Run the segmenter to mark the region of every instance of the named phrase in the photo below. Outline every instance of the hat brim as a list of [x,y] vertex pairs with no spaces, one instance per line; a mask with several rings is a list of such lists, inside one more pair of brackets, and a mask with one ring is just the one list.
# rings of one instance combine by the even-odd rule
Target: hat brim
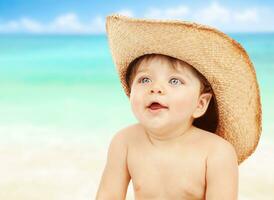
[[211,85],[215,95],[218,107],[219,122],[215,133],[227,140],[234,146],[238,157],[238,165],[242,162],[254,152],[258,144],[262,129],[261,114],[261,104],[259,88],[254,67],[248,55],[242,46],[236,41],[224,33],[214,28],[204,25],[186,21],[176,20],[142,19],[128,17],[118,14],[113,14],[106,17],[106,29],[111,52],[123,89],[129,98],[129,89],[126,83],[126,73],[128,65],[136,58],[145,54],[155,53],[167,55],[180,59],[190,64],[205,76]]

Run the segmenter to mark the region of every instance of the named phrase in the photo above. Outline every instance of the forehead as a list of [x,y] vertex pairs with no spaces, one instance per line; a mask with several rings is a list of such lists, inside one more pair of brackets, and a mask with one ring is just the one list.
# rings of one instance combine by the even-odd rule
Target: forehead
[[[146,58],[141,61],[138,67],[136,74],[143,72],[147,72],[150,71],[151,67],[153,67],[157,68],[157,71],[173,72],[174,73],[175,72],[186,75],[186,76],[191,77],[195,76],[194,72],[193,71],[192,66],[182,61],[183,62],[179,62],[179,60],[175,60],[174,62],[171,61],[165,57],[159,56],[155,56],[157,57],[154,57],[147,59]],[[161,67],[157,66],[160,65],[161,65]]]

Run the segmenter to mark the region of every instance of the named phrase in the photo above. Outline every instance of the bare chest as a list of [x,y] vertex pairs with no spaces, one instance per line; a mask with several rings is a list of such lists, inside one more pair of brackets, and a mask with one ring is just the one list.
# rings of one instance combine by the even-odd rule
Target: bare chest
[[141,199],[141,200],[148,199],[173,199],[194,200],[203,199],[204,195],[205,181],[205,154],[195,148],[183,148],[179,150],[162,149],[160,150],[156,148],[140,148],[136,145],[129,148],[128,155],[128,166],[134,189],[136,200]]

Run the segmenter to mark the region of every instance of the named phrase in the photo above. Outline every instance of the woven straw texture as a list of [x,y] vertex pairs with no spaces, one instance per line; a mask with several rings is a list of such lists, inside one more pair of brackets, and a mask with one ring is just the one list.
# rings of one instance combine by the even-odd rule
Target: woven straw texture
[[118,14],[113,14],[106,17],[106,29],[111,52],[123,89],[129,98],[129,89],[126,83],[126,70],[131,61],[140,56],[145,54],[156,53],[167,55],[180,59],[192,65],[205,76],[211,85],[216,97],[218,108],[219,122],[215,133],[227,140],[234,146],[238,157],[238,163],[239,165],[254,152],[258,144],[262,129],[261,114],[262,116],[260,94],[255,71],[252,63],[244,48],[237,42],[222,32],[212,27],[187,21],[177,20],[142,19],[128,17]]

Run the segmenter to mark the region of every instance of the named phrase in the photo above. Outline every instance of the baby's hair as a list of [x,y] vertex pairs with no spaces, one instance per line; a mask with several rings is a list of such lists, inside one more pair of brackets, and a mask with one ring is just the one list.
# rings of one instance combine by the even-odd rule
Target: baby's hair
[[139,57],[135,59],[130,63],[126,73],[126,82],[130,92],[131,86],[134,79],[137,71],[139,67],[143,60],[149,60],[153,58],[158,57],[163,59],[167,59],[171,65],[172,68],[175,69],[182,66],[189,66],[189,68],[194,75],[200,80],[201,85],[200,90],[200,94],[207,93],[211,93],[212,97],[208,106],[207,110],[204,114],[204,115],[198,118],[194,119],[193,124],[195,126],[214,133],[216,131],[218,122],[218,110],[216,100],[213,89],[207,79],[196,69],[191,65],[184,61],[167,55],[160,54],[156,54],[152,53],[154,54],[146,54]]
[[[160,54],[146,54],[137,58],[131,62],[128,68],[126,76],[126,81],[130,91],[131,86],[137,71],[141,63],[145,60],[150,60],[153,58],[157,57],[163,59],[167,59],[171,65],[171,66],[173,69],[177,69],[179,67],[185,66],[187,65],[193,74],[200,80],[201,86],[200,90],[200,94],[208,92],[211,93],[212,91],[211,85],[210,84],[204,76],[197,70],[192,66],[186,62],[182,60],[166,55]],[[176,65],[179,63],[181,65]]]

